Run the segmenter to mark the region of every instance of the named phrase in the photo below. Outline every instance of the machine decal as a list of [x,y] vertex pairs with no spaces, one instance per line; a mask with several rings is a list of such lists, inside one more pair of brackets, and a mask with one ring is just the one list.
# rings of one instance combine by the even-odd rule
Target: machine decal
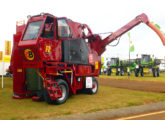
[[116,73],[116,68],[112,68],[112,72],[115,73]]
[[22,69],[17,69],[17,72],[22,72]]
[[51,46],[46,46],[45,51],[46,53],[50,53],[51,49]]
[[26,48],[24,52],[26,59],[31,60],[35,59],[34,58],[34,53],[31,51],[33,50],[27,49]]
[[95,69],[99,69],[99,64],[97,60],[95,63]]
[[86,88],[92,88],[92,77],[86,77]]
[[144,67],[143,70],[144,73],[148,73],[149,72],[149,68]]
[[94,62],[93,58],[93,54],[89,54],[89,63],[92,64],[93,64],[93,60]]

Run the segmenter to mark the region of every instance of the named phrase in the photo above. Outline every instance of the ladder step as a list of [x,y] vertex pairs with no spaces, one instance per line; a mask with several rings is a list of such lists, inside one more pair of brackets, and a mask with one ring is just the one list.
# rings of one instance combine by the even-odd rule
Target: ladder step
[[[55,94],[50,94],[51,99],[52,98],[55,98],[54,95]],[[60,97],[62,97],[60,95],[56,94],[55,93],[56,98]]]
[[57,91],[59,89],[52,87],[47,87],[48,90]]
[[56,81],[52,80],[48,78],[47,80],[46,78],[46,87],[48,91],[49,95],[51,99],[52,100],[56,100],[54,99],[62,97],[61,91]]

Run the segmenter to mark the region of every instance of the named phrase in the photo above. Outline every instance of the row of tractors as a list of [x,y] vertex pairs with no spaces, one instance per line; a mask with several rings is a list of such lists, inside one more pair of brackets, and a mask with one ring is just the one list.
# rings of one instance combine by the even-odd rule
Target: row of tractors
[[152,73],[153,75],[153,77],[159,77],[160,73],[159,68],[160,63],[161,65],[161,60],[159,59],[151,58],[151,56],[146,54],[144,54],[140,56],[142,57],[140,58],[125,60],[121,60],[118,58],[111,58],[111,59],[107,61],[107,67],[106,72],[108,76],[109,76],[114,73],[114,74],[123,76],[126,72],[129,77],[132,73],[134,73],[136,77],[140,76],[141,75],[143,77],[145,73]]

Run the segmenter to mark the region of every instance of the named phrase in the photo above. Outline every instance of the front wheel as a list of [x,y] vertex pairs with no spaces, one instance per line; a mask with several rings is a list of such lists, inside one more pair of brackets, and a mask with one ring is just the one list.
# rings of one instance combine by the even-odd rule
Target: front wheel
[[139,74],[138,70],[135,70],[135,76],[138,77],[139,75]]
[[111,70],[107,70],[107,75],[110,76],[111,76]]
[[54,104],[59,105],[65,103],[69,95],[69,89],[68,85],[66,81],[62,79],[57,79],[56,81],[58,85],[60,90],[61,90],[62,94],[62,97],[58,98],[54,99],[56,100],[51,100],[51,99],[48,92],[46,88],[45,87],[44,94],[44,98],[46,102],[50,104]]
[[130,74],[132,73],[128,72],[128,76],[132,75]]
[[120,75],[119,74],[118,70],[116,73],[116,76]]
[[124,71],[122,70],[120,74],[122,76],[124,76]]

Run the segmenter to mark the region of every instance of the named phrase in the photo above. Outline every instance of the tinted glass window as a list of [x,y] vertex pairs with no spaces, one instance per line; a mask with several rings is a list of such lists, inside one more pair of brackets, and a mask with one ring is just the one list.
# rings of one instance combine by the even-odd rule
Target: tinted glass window
[[57,20],[58,28],[58,36],[61,37],[70,37],[71,34],[69,26],[66,20],[67,19],[59,19]]
[[33,22],[29,23],[23,38],[23,40],[27,40],[36,39],[38,36],[40,29],[40,25],[41,25],[43,21],[35,21],[37,22]]
[[49,39],[53,39],[54,37],[54,19],[50,17],[47,17],[45,22],[44,27],[42,31],[41,37],[48,38]]
[[110,64],[112,65],[117,64],[117,59],[116,58],[112,58]]
[[143,63],[147,63],[150,62],[150,56],[144,55],[142,57],[142,61]]

